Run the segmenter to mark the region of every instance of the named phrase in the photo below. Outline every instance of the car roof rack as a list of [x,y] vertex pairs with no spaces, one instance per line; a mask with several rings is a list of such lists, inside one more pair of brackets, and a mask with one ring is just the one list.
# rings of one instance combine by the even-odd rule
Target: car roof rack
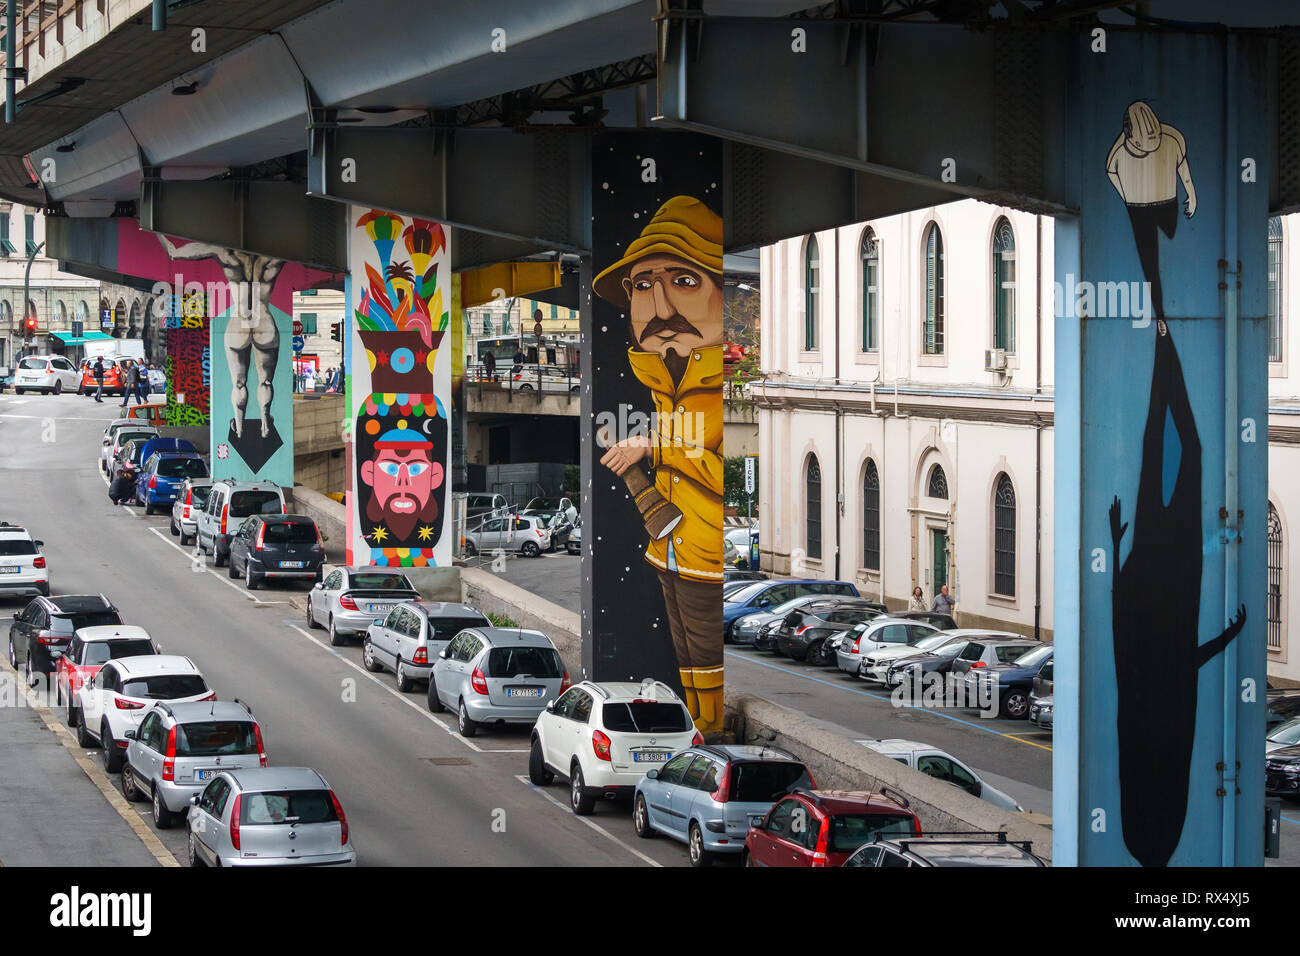
[[[936,831],[916,837],[894,838],[891,842],[896,842],[903,850],[909,850],[908,844],[920,842],[926,845],[955,845],[995,843],[999,845],[1016,846],[1032,854],[1032,840],[1010,840],[1006,831]],[[955,839],[937,840],[933,837],[964,837],[967,839]]]
[[905,808],[910,809],[910,802],[904,794],[897,790],[887,785],[882,785],[879,791],[881,794],[897,801]]

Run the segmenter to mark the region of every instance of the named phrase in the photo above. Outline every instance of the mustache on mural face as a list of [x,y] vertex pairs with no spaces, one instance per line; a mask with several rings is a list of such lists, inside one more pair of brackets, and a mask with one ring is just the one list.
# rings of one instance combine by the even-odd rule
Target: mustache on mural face
[[696,327],[679,314],[674,314],[666,320],[657,316],[652,318],[637,340],[643,345],[649,338],[666,332],[679,333],[689,333],[703,337]]

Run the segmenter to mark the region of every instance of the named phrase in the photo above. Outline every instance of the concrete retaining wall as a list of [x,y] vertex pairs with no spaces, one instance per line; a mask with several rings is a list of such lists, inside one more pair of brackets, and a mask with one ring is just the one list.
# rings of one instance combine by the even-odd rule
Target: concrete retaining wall
[[550,638],[558,650],[572,679],[576,682],[582,673],[581,625],[579,615],[543,599],[483,569],[466,567],[460,569],[465,601],[485,612],[508,617],[524,628],[539,630]]
[[346,532],[345,511],[343,505],[311,489],[301,485],[296,485],[291,489],[285,489],[287,510],[291,513],[301,514],[314,519],[322,535],[327,537],[327,549],[333,551],[346,548]]

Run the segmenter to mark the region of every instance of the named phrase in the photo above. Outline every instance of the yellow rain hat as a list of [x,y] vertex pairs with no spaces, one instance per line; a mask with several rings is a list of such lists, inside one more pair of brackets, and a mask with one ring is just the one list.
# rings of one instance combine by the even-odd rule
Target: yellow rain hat
[[637,239],[630,244],[625,255],[598,275],[593,284],[595,293],[622,308],[630,304],[621,281],[637,261],[653,255],[675,256],[721,277],[723,269],[723,220],[701,201],[690,196],[676,196],[664,203],[655,214]]

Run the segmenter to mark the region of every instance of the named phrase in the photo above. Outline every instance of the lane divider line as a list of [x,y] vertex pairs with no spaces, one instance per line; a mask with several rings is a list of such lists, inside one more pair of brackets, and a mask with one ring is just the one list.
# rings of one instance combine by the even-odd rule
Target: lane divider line
[[[575,819],[601,834],[618,846],[650,866],[662,868],[663,864],[651,858],[632,847],[589,818],[573,814]],[[541,788],[535,786],[526,775],[516,775],[515,778],[553,804],[567,812],[572,813],[571,809]]]
[[21,689],[29,707],[35,711],[47,728],[52,732],[99,791],[162,867],[181,867],[179,863],[144,820],[119,791],[100,764],[87,756],[85,749],[80,747],[71,732],[66,729],[50,709],[40,702],[32,688],[27,686],[22,676],[8,664],[7,659],[0,659],[0,668],[11,676],[15,687]]

